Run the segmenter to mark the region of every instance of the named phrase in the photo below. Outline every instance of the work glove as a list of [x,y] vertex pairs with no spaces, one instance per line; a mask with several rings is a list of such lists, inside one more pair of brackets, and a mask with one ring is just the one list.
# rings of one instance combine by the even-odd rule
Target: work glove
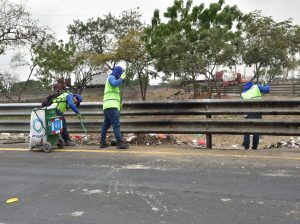
[[120,78],[124,80],[126,77],[127,76],[126,71],[124,72],[123,73]]
[[77,117],[80,121],[82,118],[82,117],[80,113],[78,115],[77,113]]

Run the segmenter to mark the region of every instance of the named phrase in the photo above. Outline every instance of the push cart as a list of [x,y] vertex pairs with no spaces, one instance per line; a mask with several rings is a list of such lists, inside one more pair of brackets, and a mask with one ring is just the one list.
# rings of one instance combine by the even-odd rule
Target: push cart
[[33,151],[33,148],[42,146],[44,152],[49,153],[52,149],[55,145],[59,148],[63,148],[66,144],[61,136],[63,129],[63,124],[62,117],[57,115],[55,106],[49,106],[51,107],[36,108],[32,111],[31,115],[30,130],[30,135],[29,150]]

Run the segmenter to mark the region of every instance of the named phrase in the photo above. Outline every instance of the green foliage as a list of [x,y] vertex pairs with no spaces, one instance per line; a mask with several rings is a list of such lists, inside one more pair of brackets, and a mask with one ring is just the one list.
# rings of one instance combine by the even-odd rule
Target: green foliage
[[147,51],[145,44],[142,38],[143,33],[135,30],[130,30],[128,35],[123,38],[119,40],[116,55],[120,60],[125,60],[128,65],[128,69],[131,74],[136,74],[139,83],[141,95],[143,100],[146,100],[146,95],[147,87],[149,84],[150,78],[157,78],[157,73],[151,69],[153,63],[152,59]]
[[81,52],[85,53],[86,59],[90,60],[94,64],[98,66],[104,64],[111,69],[114,67],[115,63],[119,61],[115,54],[117,43],[119,39],[125,37],[131,29],[137,30],[141,30],[142,25],[140,21],[141,14],[136,11],[132,10],[129,12],[125,12],[119,17],[112,16],[111,14],[106,15],[102,18],[90,19],[86,22],[83,22],[78,20],[74,21],[74,24],[68,26],[68,33],[73,41],[77,44]]
[[36,56],[35,61],[38,65],[38,66],[46,71],[53,72],[60,75],[67,74],[71,72],[80,64],[82,64],[82,58],[80,55],[76,55],[76,48],[75,43],[71,42],[64,44],[61,40],[57,43],[53,42],[45,45],[38,46],[35,48],[35,52]]
[[0,55],[5,53],[8,47],[13,46],[19,46],[23,45],[28,42],[36,36],[36,32],[40,29],[32,18],[28,11],[21,4],[11,3],[7,0],[0,0]]
[[[15,82],[17,83],[12,84],[11,89],[12,92],[19,92],[19,91],[24,89],[24,91],[28,90],[33,91],[39,91],[44,90],[43,86],[41,82],[42,81],[30,80],[28,82],[24,81],[20,82]],[[26,87],[25,89],[23,88]]]
[[6,72],[0,72],[0,91],[1,93],[10,92],[12,87],[18,80],[18,78],[14,75],[10,73]]
[[27,67],[26,71],[28,71],[27,78],[27,80],[24,85],[20,85],[23,87],[21,88],[15,88],[14,92],[17,93],[18,97],[18,101],[20,101],[22,97],[22,93],[26,90],[28,86],[26,85],[30,83],[31,76],[34,75],[35,71],[36,71],[37,63],[35,59],[36,55],[35,55],[34,51],[37,47],[45,45],[45,44],[54,40],[54,38],[50,33],[49,35],[49,30],[47,27],[43,28],[42,28],[35,33],[35,37],[30,39],[29,43],[25,42],[24,47],[14,54],[11,60],[11,65],[16,68],[17,67]]
[[68,26],[68,34],[70,35],[70,39],[76,44],[79,54],[82,55],[84,64],[76,68],[75,73],[77,87],[82,89],[93,76],[99,74],[105,74],[114,68],[114,67],[122,58],[116,54],[118,41],[126,36],[130,30],[140,30],[142,26],[140,19],[140,14],[137,10],[124,11],[121,16],[117,17],[113,16],[110,14],[95,19],[91,18],[84,22],[77,20],[72,24]]
[[242,27],[244,34],[244,45],[241,53],[245,64],[250,66],[255,64],[255,73],[253,79],[256,78],[257,80],[266,73],[268,73],[269,78],[272,79],[278,75],[281,75],[284,68],[293,69],[298,66],[298,64],[296,56],[300,48],[300,38],[299,27],[293,25],[291,20],[287,20],[280,22],[275,22],[271,17],[263,16],[260,11],[256,11],[245,15]]
[[36,72],[36,75],[35,75],[40,82],[41,82],[43,89],[47,90],[51,90],[52,89],[52,85],[54,80],[54,78],[49,71],[44,70],[40,69],[39,68]]
[[185,1],[181,0],[175,0],[173,6],[168,8],[164,15],[166,22],[162,22],[158,9],[155,11],[152,21],[152,25],[146,28],[144,39],[147,44],[147,48],[156,62],[155,67],[166,74],[165,79],[169,79],[172,74],[183,80],[190,80],[193,84],[202,73],[210,80],[214,80],[213,73],[216,66],[221,65],[228,65],[235,64],[237,60],[238,50],[241,43],[240,32],[238,31],[240,19],[242,15],[236,6],[232,6],[224,5],[225,1],[221,0],[217,3],[211,3],[207,9],[204,4],[193,6],[192,0]]

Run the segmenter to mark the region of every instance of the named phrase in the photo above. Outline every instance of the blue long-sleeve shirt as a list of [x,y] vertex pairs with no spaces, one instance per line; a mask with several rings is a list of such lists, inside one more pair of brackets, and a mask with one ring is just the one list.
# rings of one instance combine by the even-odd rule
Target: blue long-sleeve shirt
[[123,79],[122,78],[118,78],[114,75],[111,74],[108,79],[108,80],[111,85],[115,87],[119,86],[123,83]]
[[74,113],[78,114],[80,113],[78,109],[74,103],[73,100],[73,96],[74,98],[73,94],[70,93],[66,96],[67,102],[69,106],[74,112]]
[[257,84],[258,88],[260,89],[261,93],[269,93],[270,91],[270,87],[267,83],[266,85]]
[[[257,84],[258,88],[260,89],[261,93],[269,93],[270,91],[270,87],[267,83],[266,85]],[[242,92],[244,93],[245,92],[249,90],[254,84],[251,82],[246,82],[244,85]]]

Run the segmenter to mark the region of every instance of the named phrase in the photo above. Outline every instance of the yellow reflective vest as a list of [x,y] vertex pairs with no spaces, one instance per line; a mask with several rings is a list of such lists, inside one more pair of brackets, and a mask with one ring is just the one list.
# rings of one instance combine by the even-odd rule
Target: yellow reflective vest
[[113,108],[117,108],[120,112],[120,106],[121,102],[120,91],[119,87],[115,87],[111,85],[108,79],[106,81],[104,93],[103,104],[103,109]]
[[54,99],[53,99],[52,103],[53,101],[52,105],[55,105],[58,110],[59,108],[60,112],[62,112],[63,113],[67,111],[68,107],[67,101],[66,96],[67,98],[68,93],[63,93],[57,97]]
[[262,97],[262,95],[258,86],[257,85],[253,85],[250,89],[245,92],[241,94],[242,99],[246,100],[253,99],[261,99]]

